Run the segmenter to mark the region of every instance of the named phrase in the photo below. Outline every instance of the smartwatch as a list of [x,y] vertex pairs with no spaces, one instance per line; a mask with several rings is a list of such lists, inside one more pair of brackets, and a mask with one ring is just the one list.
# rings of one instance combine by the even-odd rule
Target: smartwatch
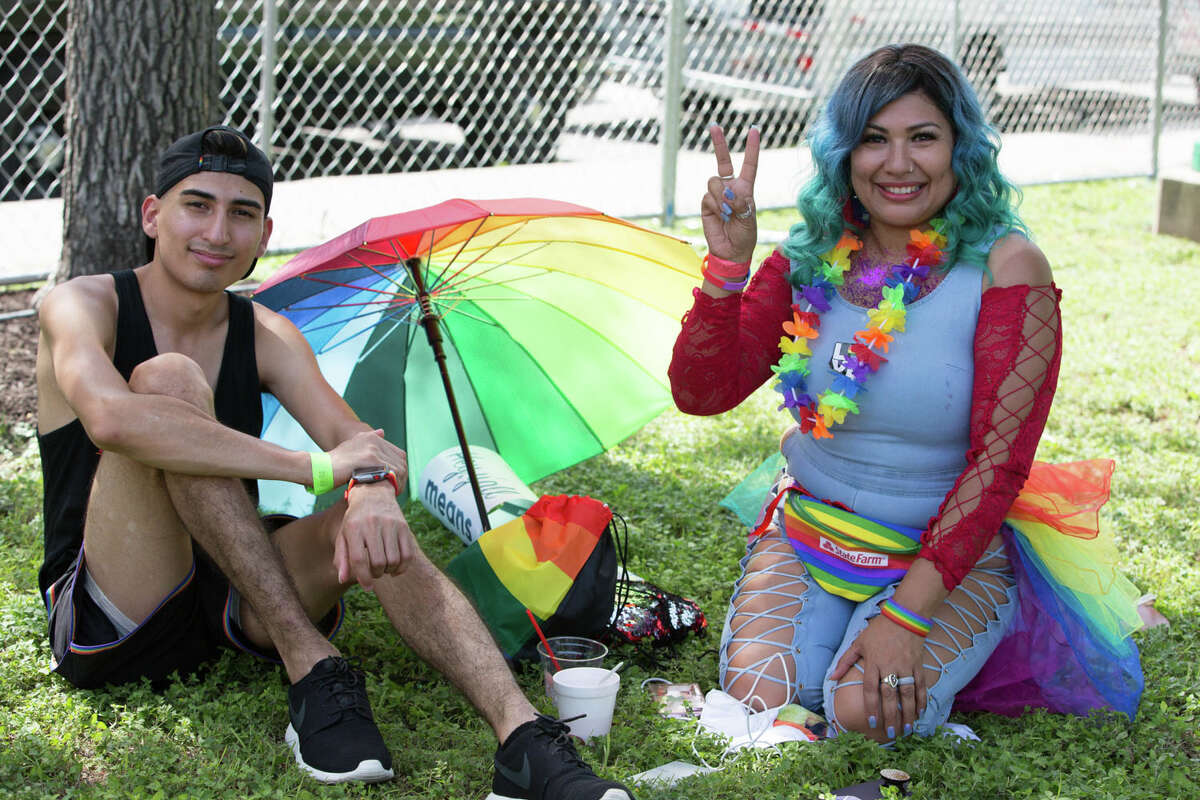
[[386,465],[380,465],[356,469],[352,473],[351,478],[344,493],[344,498],[348,499],[349,493],[356,485],[376,483],[386,480],[391,483],[396,495],[400,495],[400,486],[395,472]]

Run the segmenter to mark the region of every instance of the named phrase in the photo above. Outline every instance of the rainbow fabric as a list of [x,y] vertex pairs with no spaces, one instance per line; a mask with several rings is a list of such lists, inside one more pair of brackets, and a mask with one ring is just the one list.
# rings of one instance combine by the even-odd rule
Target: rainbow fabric
[[446,571],[470,597],[504,653],[510,657],[516,654],[535,633],[524,610],[530,609],[544,629],[559,610],[584,566],[595,550],[612,517],[612,511],[600,501],[584,496],[543,496],[521,517],[487,532],[449,564]]
[[859,602],[871,597],[882,588],[903,578],[920,548],[921,530],[874,520],[805,496],[794,490],[787,492],[784,514],[785,532],[798,556],[805,564],[810,575],[826,591]]
[[1119,570],[1119,555],[1111,530],[1100,520],[1100,509],[1108,499],[1114,461],[1102,459],[1060,464],[1036,462],[1001,531],[1018,584],[1019,608],[1012,626],[980,673],[959,693],[954,707],[959,710],[985,710],[1016,717],[1030,707],[1044,707],[1056,712],[1086,715],[1096,708],[1112,708],[1134,719],[1144,687],[1139,651],[1131,635],[1143,625],[1137,610],[1138,590]]
[[[955,697],[956,711],[987,711],[1016,717],[1031,708],[1045,708],[1057,713],[1087,715],[1094,709],[1112,708],[1134,719],[1145,686],[1139,656],[1132,634],[1143,625],[1137,611],[1138,589],[1120,572],[1118,551],[1111,531],[1100,519],[1100,510],[1109,499],[1115,463],[1108,459],[1056,464],[1036,462],[1000,530],[1018,585],[1018,607],[1014,623],[979,674]],[[758,513],[761,517],[751,536],[762,534],[773,521],[781,493],[763,511],[762,496],[772,486],[784,461],[776,452],[721,502],[752,528]]]

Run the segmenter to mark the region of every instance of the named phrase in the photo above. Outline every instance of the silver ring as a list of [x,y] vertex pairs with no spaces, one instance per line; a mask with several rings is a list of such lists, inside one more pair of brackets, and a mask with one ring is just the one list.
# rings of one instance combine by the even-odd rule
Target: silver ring
[[755,208],[753,200],[750,199],[747,201],[748,205],[746,211],[738,214],[735,216],[740,219],[747,219],[755,213]]
[[895,690],[898,686],[915,685],[915,677],[911,676],[900,678],[893,672],[881,678],[881,685],[886,685]]
[[719,180],[726,181],[733,180],[735,177],[735,175],[731,174],[727,176],[718,175]]

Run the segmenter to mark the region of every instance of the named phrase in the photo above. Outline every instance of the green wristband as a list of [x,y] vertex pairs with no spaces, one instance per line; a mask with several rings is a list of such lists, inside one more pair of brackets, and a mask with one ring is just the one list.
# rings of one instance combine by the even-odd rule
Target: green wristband
[[334,488],[334,476],[331,457],[328,453],[320,451],[309,452],[311,461],[313,484],[311,488],[305,488],[309,493],[315,495],[325,494]]

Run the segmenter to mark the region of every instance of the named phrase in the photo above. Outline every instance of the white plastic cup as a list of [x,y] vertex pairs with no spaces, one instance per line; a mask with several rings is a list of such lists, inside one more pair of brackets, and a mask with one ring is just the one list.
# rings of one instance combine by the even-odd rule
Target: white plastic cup
[[554,675],[555,701],[560,720],[585,715],[568,723],[572,735],[586,741],[593,737],[605,735],[610,731],[615,703],[620,684],[620,675],[605,669],[593,667],[576,667],[561,670]]
[[602,643],[589,638],[576,636],[554,636],[547,640],[554,655],[552,659],[543,642],[538,642],[537,649],[543,669],[546,694],[551,700],[555,700],[554,687],[554,675],[565,669],[584,667],[600,667],[608,653],[608,648]]

